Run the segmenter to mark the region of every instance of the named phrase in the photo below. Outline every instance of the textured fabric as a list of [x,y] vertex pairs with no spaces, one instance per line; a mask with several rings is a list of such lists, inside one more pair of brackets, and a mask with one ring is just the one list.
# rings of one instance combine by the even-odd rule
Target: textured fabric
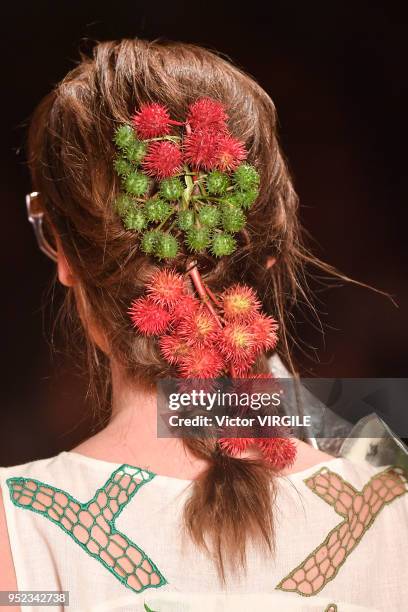
[[[65,590],[70,592],[70,610],[88,611],[147,610],[158,612],[201,610],[266,610],[336,612],[407,610],[408,604],[408,502],[406,474],[399,468],[375,468],[365,463],[358,464],[338,458],[278,480],[278,491],[275,508],[276,526],[276,554],[270,558],[254,547],[249,549],[247,573],[240,576],[228,576],[226,588],[220,584],[213,564],[184,536],[181,522],[184,503],[189,494],[190,481],[156,475],[139,467],[115,464],[64,452],[55,457],[0,470],[0,479],[19,590]],[[41,609],[35,606],[23,608],[28,611]]]

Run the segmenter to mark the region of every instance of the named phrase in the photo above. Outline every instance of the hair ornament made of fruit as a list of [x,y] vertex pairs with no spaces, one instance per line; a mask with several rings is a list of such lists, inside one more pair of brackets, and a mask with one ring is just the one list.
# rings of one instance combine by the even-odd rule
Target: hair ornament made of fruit
[[[126,230],[135,232],[141,249],[146,255],[168,261],[177,257],[182,240],[192,256],[184,275],[169,267],[158,269],[147,285],[145,295],[132,302],[129,312],[134,328],[143,335],[156,337],[163,358],[175,368],[181,379],[213,379],[225,376],[236,378],[251,377],[251,370],[260,354],[276,347],[278,324],[273,318],[262,313],[260,301],[253,288],[237,283],[216,296],[204,282],[193,255],[207,252],[218,258],[231,255],[236,248],[236,234],[244,229],[246,214],[258,196],[260,177],[255,167],[246,162],[247,154],[244,144],[232,136],[227,125],[228,117],[223,104],[211,98],[200,98],[191,104],[184,122],[172,120],[166,106],[156,103],[144,104],[133,117],[132,123],[118,126],[114,139],[117,151],[114,167],[121,180],[121,191],[114,204]],[[296,452],[292,439],[276,437],[272,438],[226,438],[219,440],[220,451],[236,456],[255,443],[267,461],[278,470],[293,462]]]
[[[126,229],[136,232],[139,238],[141,250],[158,258],[168,260],[177,256],[182,239],[190,253],[210,252],[215,257],[230,255],[236,248],[235,234],[245,227],[246,213],[258,197],[260,177],[255,167],[245,162],[247,152],[244,145],[230,134],[227,124],[228,117],[221,102],[208,98],[202,98],[190,105],[185,123],[172,120],[165,106],[155,103],[143,105],[133,118],[133,124],[122,125],[117,128],[114,139],[118,152],[114,165],[116,173],[121,177],[122,191],[116,201],[116,208]],[[170,133],[177,127],[179,134]]]

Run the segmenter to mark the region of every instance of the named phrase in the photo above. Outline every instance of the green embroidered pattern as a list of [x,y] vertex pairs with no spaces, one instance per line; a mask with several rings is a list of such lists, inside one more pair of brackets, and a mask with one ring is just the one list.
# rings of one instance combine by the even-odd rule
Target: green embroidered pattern
[[338,612],[338,608],[336,604],[330,604],[326,607],[325,612]]
[[284,591],[291,591],[303,596],[311,596],[316,594],[324,588],[329,581],[333,580],[351,552],[357,545],[383,508],[394,500],[407,492],[407,476],[402,469],[394,467],[385,470],[375,475],[363,488],[361,492],[356,490],[353,486],[336,473],[324,467],[305,481],[306,485],[315,493],[334,508],[334,509],[344,520],[331,530],[323,542],[298,566],[275,587]]
[[11,499],[15,506],[33,511],[45,517],[58,526],[74,540],[89,555],[100,562],[125,586],[138,593],[150,587],[157,588],[166,584],[166,580],[145,552],[115,527],[115,520],[139,489],[154,478],[155,474],[127,465],[123,465],[112,473],[104,486],[97,490],[93,498],[83,504],[64,491],[36,480],[17,477],[7,479]]

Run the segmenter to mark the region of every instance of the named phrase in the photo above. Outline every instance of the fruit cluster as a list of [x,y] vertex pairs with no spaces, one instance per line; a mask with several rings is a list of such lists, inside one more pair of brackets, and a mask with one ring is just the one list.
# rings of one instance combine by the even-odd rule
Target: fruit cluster
[[[118,152],[114,165],[116,173],[121,177],[122,190],[116,201],[116,208],[127,230],[133,230],[139,234],[141,251],[161,259],[175,258],[180,249],[180,236],[191,253],[202,253],[207,250],[217,257],[229,255],[236,249],[236,234],[244,228],[246,221],[246,212],[258,198],[260,177],[255,167],[245,162],[247,152],[243,144],[229,133],[227,123],[228,117],[222,104],[210,98],[201,98],[190,105],[185,123],[172,120],[165,106],[155,103],[143,105],[133,118],[133,125],[120,125],[116,131],[115,142]],[[172,134],[176,126],[180,129],[178,134]]]
[[249,287],[237,284],[227,289],[218,296],[214,296],[203,284],[199,292],[207,291],[207,301],[200,300],[189,292],[184,277],[173,270],[162,269],[156,272],[147,286],[147,294],[133,301],[129,310],[130,317],[135,328],[144,335],[159,336],[159,346],[165,360],[176,367],[180,376],[184,378],[215,378],[227,373],[241,377],[248,375],[257,357],[261,352],[275,347],[277,340],[277,324],[275,320],[261,312],[261,305],[254,291]]

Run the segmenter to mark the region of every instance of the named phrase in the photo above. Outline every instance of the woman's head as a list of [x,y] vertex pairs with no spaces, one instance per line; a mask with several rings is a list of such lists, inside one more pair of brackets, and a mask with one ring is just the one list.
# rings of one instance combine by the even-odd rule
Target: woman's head
[[[237,235],[238,247],[233,254],[220,260],[207,255],[198,256],[198,263],[205,281],[213,291],[220,291],[238,281],[254,287],[263,303],[263,310],[280,320],[281,352],[289,360],[285,320],[286,305],[295,297],[298,276],[305,256],[300,246],[297,216],[297,199],[277,141],[275,107],[266,92],[251,78],[216,54],[195,46],[178,43],[150,42],[135,39],[97,44],[91,57],[84,58],[40,104],[32,120],[29,139],[29,157],[35,189],[40,192],[44,209],[58,237],[60,278],[73,288],[68,294],[68,304],[74,303],[86,329],[90,344],[95,343],[121,366],[130,380],[149,382],[172,372],[161,357],[156,340],[139,335],[132,328],[127,312],[131,300],[141,295],[158,264],[140,251],[134,233],[125,230],[113,206],[121,185],[112,165],[115,156],[114,133],[119,124],[128,123],[143,103],[156,102],[166,105],[173,119],[183,120],[191,103],[204,95],[224,103],[229,116],[229,128],[233,135],[244,143],[248,153],[248,161],[256,166],[261,176],[259,196],[248,213],[246,228]],[[207,541],[204,536],[209,533],[221,569],[225,550],[236,560],[244,560],[246,535],[257,535],[270,546],[272,528],[270,474],[262,463],[225,458],[214,443],[189,440],[187,444],[195,454],[213,461],[209,471],[198,480],[186,510],[187,525],[195,541],[204,546]],[[188,252],[182,248],[172,266],[184,273]],[[277,259],[273,269],[267,266],[268,257]]]
[[[209,285],[218,290],[239,280],[256,288],[264,303],[264,310],[280,318],[283,353],[285,349],[284,296],[289,297],[294,291],[299,260],[298,233],[296,214],[297,200],[277,142],[275,108],[267,94],[249,77],[215,54],[198,47],[182,44],[126,40],[118,43],[103,43],[96,46],[92,58],[85,58],[44,100],[35,114],[30,131],[30,160],[35,188],[40,191],[44,207],[56,230],[66,257],[89,314],[104,334],[111,353],[132,375],[147,379],[168,373],[168,367],[162,360],[154,343],[131,333],[126,311],[130,301],[141,293],[152,271],[152,260],[140,252],[133,233],[124,230],[114,208],[119,182],[113,168],[115,149],[113,138],[116,126],[127,123],[141,104],[153,101],[165,104],[175,119],[184,119],[189,104],[201,96],[210,96],[224,103],[230,116],[229,127],[234,135],[244,142],[249,152],[248,160],[256,165],[261,175],[260,195],[250,211],[245,231],[238,238],[239,248],[232,256],[218,260],[206,257],[199,262]],[[278,260],[272,271],[267,269],[266,262],[271,255]],[[187,253],[180,252],[176,265],[182,267]]]

